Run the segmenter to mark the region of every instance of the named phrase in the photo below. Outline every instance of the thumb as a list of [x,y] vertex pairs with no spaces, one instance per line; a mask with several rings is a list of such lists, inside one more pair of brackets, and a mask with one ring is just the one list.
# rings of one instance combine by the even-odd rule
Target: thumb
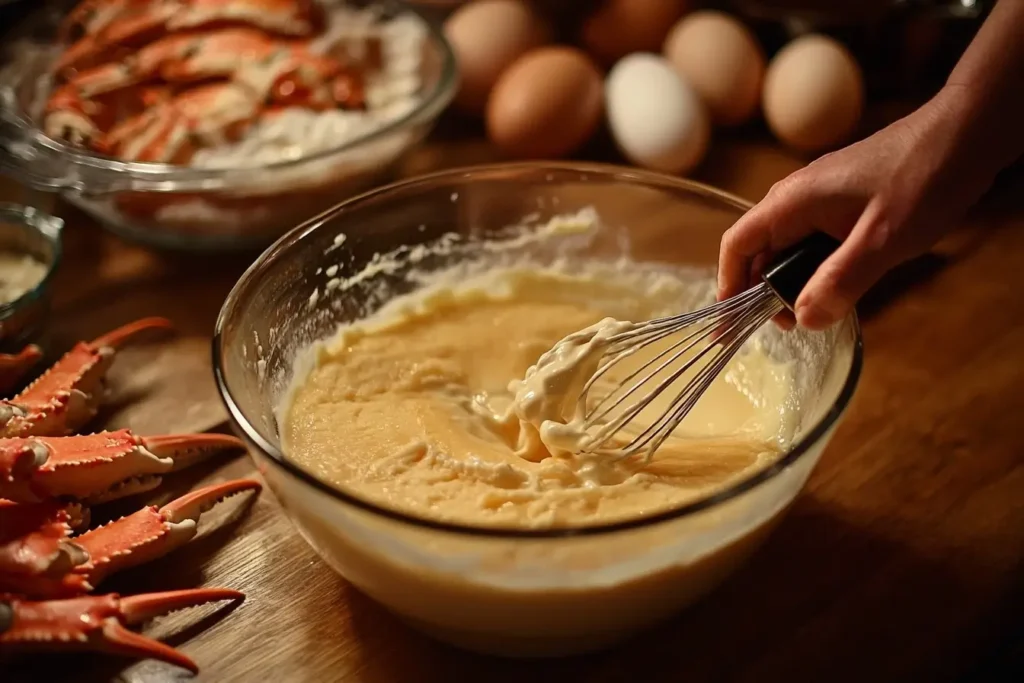
[[881,212],[870,203],[849,235],[832,255],[820,266],[799,295],[795,308],[797,322],[805,328],[818,330],[826,328],[849,313],[858,301],[898,260],[891,238],[892,226],[884,217]]

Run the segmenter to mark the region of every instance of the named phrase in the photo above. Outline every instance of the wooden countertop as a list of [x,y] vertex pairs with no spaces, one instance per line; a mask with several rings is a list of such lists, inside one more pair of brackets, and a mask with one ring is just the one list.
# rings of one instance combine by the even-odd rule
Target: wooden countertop
[[[157,620],[145,632],[179,647],[200,664],[200,681],[362,681],[373,683],[681,681],[993,681],[994,662],[1021,667],[1024,630],[1024,443],[1021,424],[1024,378],[1024,178],[1007,178],[963,229],[873,293],[862,305],[866,358],[863,378],[850,411],[790,515],[748,566],[707,600],[660,629],[605,653],[562,661],[510,662],[470,655],[432,642],[405,627],[337,577],[300,539],[267,490],[250,506],[229,504],[190,546],[154,563],[112,578],[103,589],[129,593],[206,585],[238,588],[249,598],[230,612],[203,608]],[[167,343],[127,350],[114,371],[115,400],[108,424],[130,424],[143,433],[212,428],[225,420],[209,372],[209,336],[220,302],[247,263],[247,257],[168,256],[126,244],[100,231],[83,215],[61,208],[67,221],[66,260],[55,286],[54,334],[57,345],[91,337],[138,316],[165,315],[177,322],[180,335]],[[156,662],[78,654],[12,659],[1,677],[5,682],[54,680],[158,682],[189,679],[187,672]],[[718,143],[699,177],[754,200],[801,162],[798,158],[757,137]],[[406,173],[496,158],[481,141],[434,141],[408,161]],[[200,473],[184,473],[171,482],[174,491],[197,485],[199,477],[252,475],[253,465],[243,457]],[[6,186],[6,198],[23,199],[16,188]]]

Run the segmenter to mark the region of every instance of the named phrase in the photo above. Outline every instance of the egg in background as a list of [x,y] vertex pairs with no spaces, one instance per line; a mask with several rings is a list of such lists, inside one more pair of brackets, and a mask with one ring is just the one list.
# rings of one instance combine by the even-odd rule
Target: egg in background
[[712,122],[717,125],[734,126],[747,122],[756,114],[761,100],[761,92],[766,63],[762,48],[751,31],[740,21],[722,12],[711,10],[701,10],[689,14],[681,19],[672,27],[664,44],[663,53],[676,69],[698,93],[708,109]]
[[654,170],[670,173],[685,173],[697,166],[706,153],[711,135],[707,113],[699,96],[664,57],[652,53],[635,53],[622,58],[611,70],[605,82],[605,106],[610,132],[621,153],[634,164]]
[[600,125],[603,111],[602,74],[586,53],[575,48],[563,46],[551,46],[536,49],[523,55],[504,71],[493,89],[487,104],[486,121],[488,138],[507,155],[518,158],[549,159],[567,156],[578,150],[592,137]]
[[444,25],[444,32],[455,53],[460,73],[459,89],[454,100],[455,106],[465,112],[479,114],[484,112],[490,92],[504,70],[526,52],[551,41],[551,29],[525,0],[477,0],[463,5],[449,16]]
[[865,88],[861,68],[846,47],[832,38],[817,34],[807,34],[788,43],[773,57],[766,72],[762,95],[762,106],[768,126],[779,140],[801,151],[819,152],[834,148],[849,139],[860,120],[864,108]]
[[688,0],[603,0],[586,19],[581,28],[580,41],[587,51],[603,66],[611,66],[619,59],[633,52],[656,52],[660,50],[668,32],[674,22],[686,12],[689,4]]

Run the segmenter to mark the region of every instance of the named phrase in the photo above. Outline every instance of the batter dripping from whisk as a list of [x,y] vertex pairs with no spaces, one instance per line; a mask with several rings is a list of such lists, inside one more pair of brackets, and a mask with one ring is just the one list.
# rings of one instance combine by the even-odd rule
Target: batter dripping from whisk
[[[584,435],[572,425],[576,396],[592,372],[600,339],[627,324],[614,320],[644,320],[680,311],[681,302],[704,303],[714,289],[712,278],[594,262],[560,269],[510,268],[493,270],[466,280],[445,282],[395,300],[368,319],[343,327],[334,338],[317,346],[297,376],[282,417],[283,445],[288,456],[320,477],[376,503],[427,518],[466,524],[526,528],[584,526],[645,516],[684,504],[775,460],[794,435],[796,415],[791,364],[772,359],[754,344],[734,359],[651,462],[580,454],[579,441]],[[578,342],[550,352],[540,370],[533,367],[556,342],[579,329]]]

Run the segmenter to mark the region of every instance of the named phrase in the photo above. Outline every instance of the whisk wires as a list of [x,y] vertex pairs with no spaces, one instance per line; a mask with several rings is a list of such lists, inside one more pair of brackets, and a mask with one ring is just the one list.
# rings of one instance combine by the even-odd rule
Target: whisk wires
[[[762,283],[741,294],[697,311],[661,318],[638,324],[632,329],[609,338],[608,345],[597,371],[584,387],[577,408],[584,417],[584,427],[590,434],[584,452],[605,454],[624,459],[644,452],[644,460],[648,459],[675,430],[741,347],[757,329],[781,311],[784,305],[767,284]],[[657,417],[639,431],[624,445],[616,444],[617,439],[640,414],[671,387],[676,387],[684,376],[694,371],[694,375],[681,385]],[[657,352],[622,378],[614,377],[614,371],[623,367],[623,362],[662,340],[669,340],[667,347]],[[602,396],[593,397],[609,381],[614,386]]]

